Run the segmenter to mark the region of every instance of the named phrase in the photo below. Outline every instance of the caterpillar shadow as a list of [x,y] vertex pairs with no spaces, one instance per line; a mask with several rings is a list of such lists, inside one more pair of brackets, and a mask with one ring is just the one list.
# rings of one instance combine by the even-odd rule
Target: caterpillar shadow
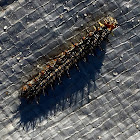
[[[86,62],[81,61],[78,63],[80,72],[75,68],[72,68],[70,71],[71,78],[66,78],[66,75],[62,77],[62,82],[60,85],[56,85],[54,90],[49,90],[49,95],[45,95],[45,96],[41,95],[39,105],[34,102],[31,104],[27,104],[27,100],[21,99],[21,103],[18,109],[18,113],[16,117],[20,117],[20,123],[19,121],[20,126],[22,126],[27,130],[30,128],[34,129],[38,123],[40,123],[43,119],[47,119],[52,116],[56,115],[57,112],[63,111],[69,108],[70,108],[74,111],[77,108],[82,106],[90,101],[89,97],[89,93],[93,93],[96,89],[96,85],[95,82],[99,77],[100,70],[105,56],[106,48],[106,41],[102,41],[101,47],[105,50],[103,51],[102,51],[98,49],[96,51],[97,56],[93,56],[89,55],[88,57],[88,61]],[[97,97],[96,93],[95,95],[95,99]]]

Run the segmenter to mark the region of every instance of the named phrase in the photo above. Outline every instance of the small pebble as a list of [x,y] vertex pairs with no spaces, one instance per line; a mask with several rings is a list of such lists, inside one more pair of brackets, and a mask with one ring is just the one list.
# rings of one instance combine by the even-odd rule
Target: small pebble
[[120,60],[122,60],[123,56],[123,54],[121,54]]
[[139,127],[139,125],[136,125],[137,130]]
[[68,102],[69,100],[67,97],[66,101]]
[[89,94],[88,98],[91,100],[92,98]]
[[81,24],[81,27],[83,27],[83,24]]
[[62,13],[59,17],[62,19],[63,17]]
[[5,30],[9,27],[6,26],[4,26],[4,30]]
[[134,19],[130,20],[133,22],[134,22]]
[[4,16],[3,19],[6,19],[6,16]]
[[0,47],[0,52],[2,49],[2,47]]
[[116,76],[119,74],[117,72],[113,72],[113,75]]
[[17,57],[17,60],[20,60],[20,57]]
[[64,10],[70,11],[70,8],[68,7],[64,7]]
[[85,12],[84,16],[87,17],[87,14]]
[[118,83],[121,81],[119,79],[115,81]]
[[128,4],[125,6],[128,8],[130,8],[130,5]]

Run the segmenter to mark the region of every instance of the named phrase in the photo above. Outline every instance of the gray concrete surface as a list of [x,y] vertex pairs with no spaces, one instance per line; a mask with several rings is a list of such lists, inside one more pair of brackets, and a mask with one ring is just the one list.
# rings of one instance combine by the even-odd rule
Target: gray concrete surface
[[[140,53],[140,0],[67,0],[19,0],[0,8],[0,109],[0,140],[25,140],[29,139],[38,140],[55,140],[60,140],[67,139],[74,140],[79,139],[88,140],[140,140]],[[37,61],[42,55],[46,59],[51,51],[59,47],[62,50],[64,46],[69,44],[67,40],[72,37],[73,40],[77,40],[77,36],[83,26],[88,26],[92,22],[108,14],[110,14],[117,19],[120,25],[114,32],[114,36],[109,35],[109,42],[105,42],[101,45],[107,49],[103,52],[97,51],[97,57],[88,56],[89,61],[85,63],[81,61],[79,64],[80,72],[75,69],[70,70],[71,80],[64,76],[62,80],[62,84],[56,87],[54,91],[49,91],[49,96],[41,96],[40,104],[27,104],[27,102],[18,98],[19,89],[24,81],[25,83],[31,74],[37,71],[35,65],[43,63],[44,59]]]

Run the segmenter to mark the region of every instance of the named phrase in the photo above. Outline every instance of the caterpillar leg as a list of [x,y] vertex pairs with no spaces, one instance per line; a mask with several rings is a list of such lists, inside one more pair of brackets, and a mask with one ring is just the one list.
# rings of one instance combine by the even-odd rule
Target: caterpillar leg
[[68,69],[66,72],[66,73],[68,77],[69,78],[70,78],[70,74]]
[[88,60],[86,56],[83,58],[84,63],[85,62],[89,61]]
[[75,65],[76,69],[80,72],[80,70],[77,63]]
[[62,82],[60,76],[58,79],[58,84],[59,86]]

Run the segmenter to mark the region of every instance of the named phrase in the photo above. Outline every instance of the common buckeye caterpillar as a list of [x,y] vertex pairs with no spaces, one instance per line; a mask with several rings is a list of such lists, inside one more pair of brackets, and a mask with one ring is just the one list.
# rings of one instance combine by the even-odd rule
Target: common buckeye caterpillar
[[69,70],[74,64],[77,68],[77,62],[81,59],[86,58],[84,57],[90,53],[92,53],[94,54],[97,47],[101,48],[99,46],[102,41],[107,38],[107,37],[117,25],[117,21],[113,18],[110,16],[108,16],[101,21],[101,20],[98,21],[94,27],[94,31],[90,32],[84,37],[83,37],[79,43],[72,43],[72,45],[66,50],[62,52],[58,55],[56,56],[52,59],[47,62],[43,70],[40,71],[36,77],[35,75],[33,79],[32,77],[32,80],[27,81],[22,87],[20,96],[29,100],[30,101],[34,99],[35,98],[38,104],[38,102],[40,94],[44,93],[45,95],[44,89],[46,89],[48,87],[53,87],[57,79],[60,81],[61,76],[66,72],[69,77]]

